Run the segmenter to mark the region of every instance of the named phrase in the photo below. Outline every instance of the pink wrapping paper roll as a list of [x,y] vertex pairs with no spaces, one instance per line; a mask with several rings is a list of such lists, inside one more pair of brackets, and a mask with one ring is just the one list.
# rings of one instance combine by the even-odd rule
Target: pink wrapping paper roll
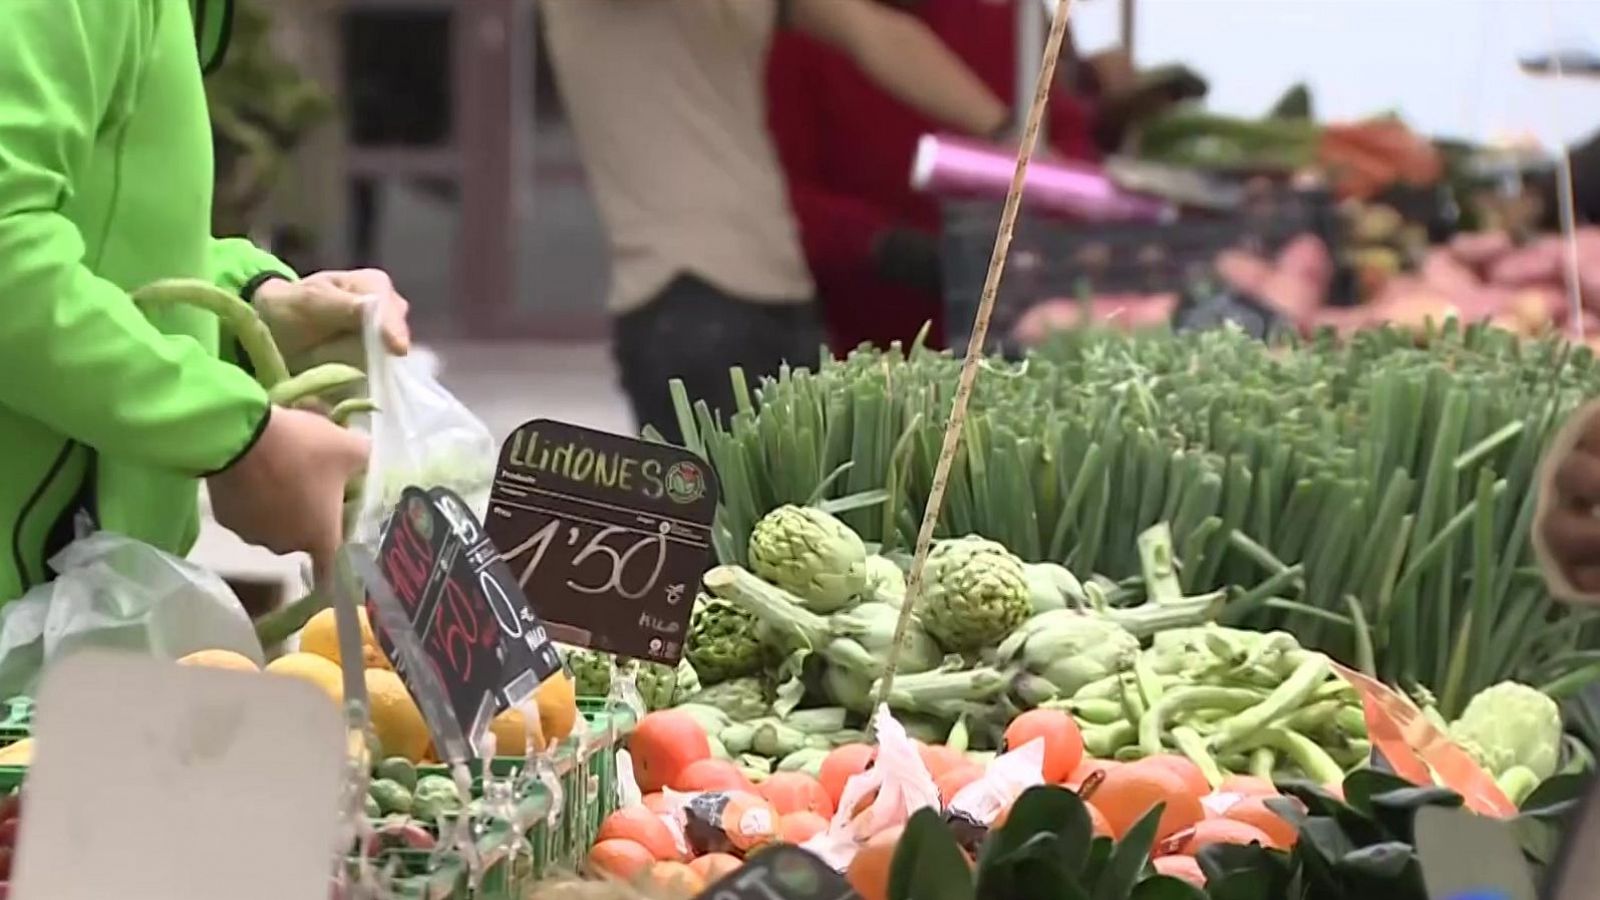
[[[1120,190],[1099,167],[1084,163],[1035,158],[1029,166],[1023,198],[1029,208],[1088,221],[1127,221],[1164,222],[1176,218],[1176,210],[1168,203]],[[920,139],[912,167],[911,183],[914,190],[942,195],[1004,199],[1016,167],[1015,152],[989,143],[946,135],[926,134]]]

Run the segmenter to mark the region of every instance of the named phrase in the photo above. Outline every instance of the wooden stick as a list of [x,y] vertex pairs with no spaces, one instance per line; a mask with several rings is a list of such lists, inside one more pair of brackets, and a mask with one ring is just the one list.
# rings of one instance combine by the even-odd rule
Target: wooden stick
[[1012,179],[1004,205],[991,258],[942,445],[917,538],[904,599],[878,691],[877,705],[886,703],[892,689],[896,668],[909,621],[921,598],[925,566],[940,514],[948,480],[964,429],[969,402],[983,356],[988,328],[1020,207],[1027,171],[1037,142],[1069,16],[1070,0],[1060,0],[1056,7]]

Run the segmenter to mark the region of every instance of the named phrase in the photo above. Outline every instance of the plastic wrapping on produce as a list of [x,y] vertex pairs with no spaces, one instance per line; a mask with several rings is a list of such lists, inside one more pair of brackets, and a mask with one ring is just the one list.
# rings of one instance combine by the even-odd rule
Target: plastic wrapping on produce
[[982,825],[990,825],[1025,789],[1044,784],[1043,771],[1046,747],[1044,738],[1037,738],[996,758],[987,766],[982,777],[958,791],[951,800],[946,813],[964,817]]
[[[873,724],[877,742],[877,754],[872,767],[848,780],[843,790],[833,819],[828,829],[801,846],[838,870],[845,870],[861,843],[873,835],[906,822],[916,811],[926,808],[940,809],[938,789],[914,743],[886,706],[880,706],[874,714]],[[856,813],[856,809],[876,793],[865,812]]]
[[0,696],[29,694],[46,664],[84,647],[119,649],[176,659],[200,650],[232,650],[261,665],[264,656],[247,611],[220,576],[134,539],[113,532],[96,532],[72,542],[49,561],[59,577],[35,588],[0,611]]
[[355,541],[375,545],[389,515],[405,487],[413,485],[428,489],[445,486],[460,496],[480,519],[486,512],[498,451],[489,428],[438,381],[426,359],[391,356],[385,348],[379,326],[379,304],[368,302],[364,310],[363,333],[370,397],[376,409],[366,418],[372,443],[371,456],[352,535]]

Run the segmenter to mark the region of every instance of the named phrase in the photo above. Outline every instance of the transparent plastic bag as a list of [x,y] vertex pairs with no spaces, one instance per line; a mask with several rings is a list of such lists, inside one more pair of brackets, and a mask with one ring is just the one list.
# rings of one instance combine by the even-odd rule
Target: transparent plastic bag
[[84,647],[119,649],[174,659],[205,649],[232,650],[261,665],[264,655],[247,612],[221,576],[127,536],[111,532],[95,532],[73,542],[49,560],[58,577],[0,609],[0,697],[30,692],[47,664]]
[[[848,779],[829,828],[801,846],[840,872],[846,869],[861,845],[874,835],[908,821],[912,814],[923,808],[941,809],[938,789],[914,743],[886,706],[880,706],[874,715],[873,724],[877,742],[877,755],[871,768]],[[854,812],[869,797],[873,798],[864,812]]]
[[381,530],[405,486],[448,487],[465,500],[475,515],[482,517],[486,511],[498,453],[495,440],[485,424],[438,382],[428,362],[420,357],[394,357],[387,352],[381,336],[378,303],[368,302],[364,311],[363,334],[370,397],[377,409],[365,418],[373,447],[351,539],[376,547]]

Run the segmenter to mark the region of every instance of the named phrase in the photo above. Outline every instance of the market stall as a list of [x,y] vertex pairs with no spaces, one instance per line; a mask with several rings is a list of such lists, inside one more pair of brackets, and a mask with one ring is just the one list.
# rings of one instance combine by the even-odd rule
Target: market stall
[[[0,740],[0,886],[45,843],[72,840],[70,822],[25,828],[23,792],[36,768],[34,670],[108,636],[178,663],[137,673],[175,691],[226,679],[281,679],[342,713],[340,792],[324,811],[340,837],[316,881],[333,897],[516,898],[638,891],[651,898],[860,896],[864,900],[1419,898],[1553,879],[1568,821],[1589,787],[1600,739],[1600,618],[1552,598],[1533,541],[1551,442],[1599,385],[1594,234],[1534,235],[1518,220],[1445,236],[1347,180],[1377,138],[1403,184],[1439,158],[1402,126],[1320,127],[1287,113],[1253,126],[1183,112],[1145,129],[1145,160],[1111,171],[1029,169],[1045,91],[1038,92],[1000,206],[965,199],[955,238],[990,242],[986,265],[967,253],[962,309],[972,348],[958,355],[912,343],[856,352],[755,384],[730,371],[738,408],[720,415],[674,384],[682,448],[536,419],[501,443],[425,369],[372,352],[369,372],[327,364],[293,376],[252,306],[203,282],[157,282],[133,296],[144,308],[190,306],[225,319],[274,403],[313,406],[372,434],[373,464],[347,491],[347,547],[309,596],[252,621],[215,578],[104,535],[75,542],[52,592],[18,599],[43,611],[33,634],[8,619],[0,669],[12,694]],[[1199,170],[1238,151],[1318,165],[1344,185],[1236,184]],[[1092,194],[1123,221],[1086,230],[1023,208],[1023,191],[1043,182],[1068,206]],[[191,765],[209,734],[200,727],[146,753]],[[1506,851],[1462,883],[1468,833]],[[1068,12],[1056,9],[1037,81],[1049,83]],[[986,164],[971,146],[965,176],[927,164],[970,189]],[[183,589],[153,585],[152,559]]]

